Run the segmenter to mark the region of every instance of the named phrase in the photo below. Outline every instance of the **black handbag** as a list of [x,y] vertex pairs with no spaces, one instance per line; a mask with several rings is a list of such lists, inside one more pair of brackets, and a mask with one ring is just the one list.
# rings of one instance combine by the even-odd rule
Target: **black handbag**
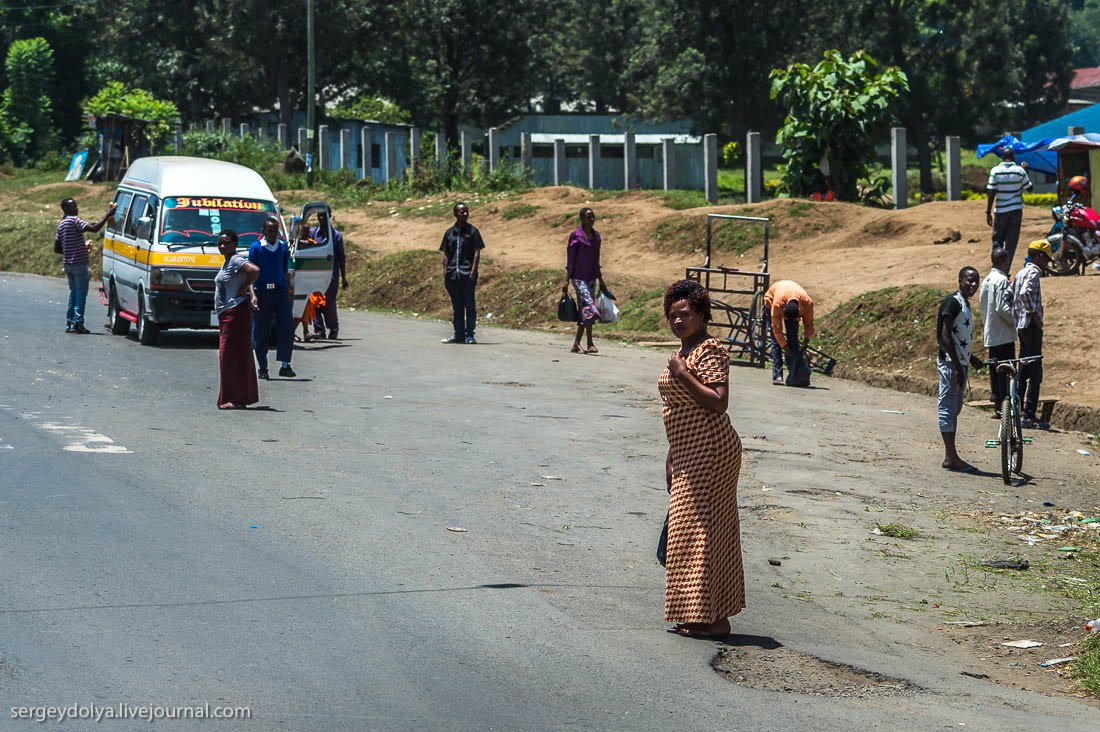
[[562,297],[558,305],[557,316],[558,320],[565,322],[578,322],[579,318],[579,312],[575,301],[568,292],[563,292]]
[[659,539],[656,552],[657,560],[662,566],[666,566],[667,552],[668,528],[669,518],[667,512]]
[[63,254],[63,247],[61,242],[59,239],[55,239],[54,244],[54,254]]

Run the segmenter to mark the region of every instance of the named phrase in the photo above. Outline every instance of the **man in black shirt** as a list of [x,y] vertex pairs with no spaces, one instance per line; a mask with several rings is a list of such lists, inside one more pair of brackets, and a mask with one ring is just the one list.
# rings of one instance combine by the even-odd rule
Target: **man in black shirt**
[[980,369],[984,363],[971,353],[973,328],[969,297],[973,296],[979,287],[979,273],[975,268],[968,266],[960,270],[958,278],[958,290],[941,303],[937,319],[939,390],[938,418],[945,451],[942,467],[957,472],[976,472],[975,468],[961,459],[957,453],[955,441],[958,415],[961,411],[967,380],[967,365]]
[[475,344],[476,310],[474,294],[477,278],[480,252],[485,246],[478,229],[468,223],[469,211],[465,203],[459,202],[454,205],[453,212],[456,224],[444,234],[439,250],[442,254],[445,287],[451,299],[453,310],[453,336],[442,341],[444,343],[460,343]]

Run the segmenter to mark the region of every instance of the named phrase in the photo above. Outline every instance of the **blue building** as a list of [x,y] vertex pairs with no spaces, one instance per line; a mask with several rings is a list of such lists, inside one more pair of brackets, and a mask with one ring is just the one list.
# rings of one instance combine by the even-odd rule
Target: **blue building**
[[685,120],[657,123],[615,115],[573,113],[569,114],[532,114],[515,118],[499,126],[501,161],[519,162],[522,158],[521,132],[531,135],[533,182],[539,186],[553,185],[554,141],[560,139],[565,142],[566,182],[582,186],[588,186],[588,151],[589,135],[600,135],[599,185],[602,189],[621,189],[625,187],[624,158],[625,132],[632,130],[635,134],[638,181],[642,188],[661,188],[663,184],[662,141],[672,138],[676,155],[674,188],[704,189],[704,171],[702,138],[691,134],[692,120]]

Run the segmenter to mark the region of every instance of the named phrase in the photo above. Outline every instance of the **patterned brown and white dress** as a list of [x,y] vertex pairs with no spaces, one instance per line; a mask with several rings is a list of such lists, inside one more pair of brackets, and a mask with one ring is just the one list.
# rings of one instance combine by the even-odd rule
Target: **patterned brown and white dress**
[[[671,492],[667,551],[665,621],[684,623],[712,623],[721,618],[733,616],[746,607],[737,504],[737,486],[741,462],[741,442],[726,413],[716,414],[699,405],[666,368],[660,376],[658,385],[663,404],[662,414],[670,447],[673,476]],[[690,371],[705,385],[727,383],[729,379],[729,355],[718,339],[709,338],[695,347],[685,360]]]

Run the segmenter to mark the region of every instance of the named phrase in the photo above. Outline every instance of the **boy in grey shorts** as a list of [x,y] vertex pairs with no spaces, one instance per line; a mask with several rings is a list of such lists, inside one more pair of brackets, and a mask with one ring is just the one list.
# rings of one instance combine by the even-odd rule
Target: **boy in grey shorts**
[[958,415],[961,411],[967,379],[967,365],[980,369],[984,363],[971,353],[973,329],[969,298],[977,292],[979,285],[979,273],[975,268],[968,266],[960,270],[958,278],[958,290],[943,301],[940,306],[937,321],[939,388],[938,418],[945,451],[942,467],[955,472],[975,472],[976,468],[962,460],[957,454],[955,441]]

